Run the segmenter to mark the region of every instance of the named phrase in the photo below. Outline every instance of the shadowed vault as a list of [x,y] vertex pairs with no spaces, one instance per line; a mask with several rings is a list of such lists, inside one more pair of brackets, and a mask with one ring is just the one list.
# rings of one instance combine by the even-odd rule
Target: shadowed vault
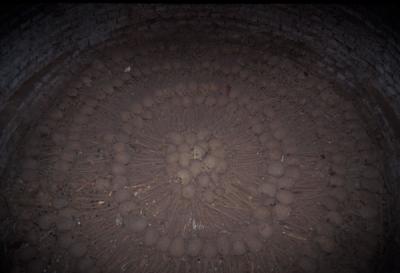
[[298,5],[203,5],[55,4],[11,7],[1,15],[0,118],[1,223],[2,267],[4,272],[296,272],[398,272],[398,250],[399,108],[399,56],[396,20],[381,22],[385,8],[372,12],[370,7]]

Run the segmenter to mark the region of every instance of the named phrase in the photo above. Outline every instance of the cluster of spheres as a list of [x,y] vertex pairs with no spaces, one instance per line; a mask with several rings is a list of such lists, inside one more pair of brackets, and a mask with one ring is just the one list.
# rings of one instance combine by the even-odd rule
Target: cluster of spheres
[[232,43],[180,45],[176,42],[138,48],[133,44],[92,53],[91,60],[65,89],[63,94],[32,130],[4,176],[3,202],[8,209],[1,212],[2,221],[12,228],[16,272],[300,272],[360,272],[369,268],[369,263],[381,243],[383,186],[380,168],[380,152],[370,137],[362,119],[351,102],[337,93],[334,85],[314,75],[284,56],[270,55],[252,46],[236,45]]
[[[218,183],[218,176],[226,171],[227,165],[225,158],[225,150],[221,142],[216,139],[211,137],[207,131],[202,131],[197,134],[192,133],[188,133],[183,136],[177,133],[170,134],[171,143],[167,149],[167,173],[177,178],[179,183],[183,186],[182,191],[182,196],[188,199],[195,198],[196,192],[200,192],[201,188],[207,189],[211,187],[215,187],[214,183]],[[209,190],[204,193],[204,198],[211,203],[213,200],[212,192]]]

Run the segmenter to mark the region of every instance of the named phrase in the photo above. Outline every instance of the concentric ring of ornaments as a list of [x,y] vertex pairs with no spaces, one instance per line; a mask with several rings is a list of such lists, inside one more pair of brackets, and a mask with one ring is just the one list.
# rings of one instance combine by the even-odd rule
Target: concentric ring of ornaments
[[[269,238],[272,234],[273,217],[283,220],[289,217],[294,196],[290,189],[299,175],[299,168],[294,165],[288,167],[285,176],[284,165],[280,160],[283,153],[281,149],[281,141],[287,132],[279,123],[272,124],[268,133],[264,131],[264,125],[258,121],[254,122],[254,118],[250,118],[254,124],[249,127],[247,136],[253,143],[250,152],[244,155],[252,157],[255,164],[263,165],[261,154],[261,150],[269,151],[268,156],[271,160],[264,173],[270,176],[270,183],[261,180],[257,183],[242,181],[228,170],[230,158],[235,157],[235,152],[229,150],[229,134],[224,136],[225,142],[219,138],[217,134],[212,133],[213,129],[207,127],[208,120],[203,121],[204,126],[200,128],[193,127],[189,130],[166,132],[162,150],[164,154],[165,176],[163,181],[159,181],[158,187],[164,186],[170,188],[176,200],[182,204],[193,203],[199,206],[209,208],[219,214],[221,218],[227,217],[226,229],[232,223],[238,225],[243,221],[239,218],[236,222],[229,218],[238,217],[231,211],[222,209],[233,207],[237,201],[244,203],[242,210],[246,210],[250,217],[243,218],[244,222],[248,222],[248,231],[242,232],[251,234],[250,238],[237,237],[242,230],[229,230],[233,235],[222,234],[212,240],[204,240],[197,234],[187,237],[162,235],[153,227],[149,229],[149,220],[144,217],[135,215],[131,217],[129,213],[135,209],[137,205],[132,200],[132,196],[126,188],[118,186],[114,196],[116,201],[120,203],[120,213],[126,216],[123,221],[135,232],[144,232],[145,245],[151,246],[158,241],[157,248],[177,257],[185,254],[194,256],[203,254],[210,258],[218,254],[227,255],[227,254],[242,255],[248,250],[259,252],[262,247],[261,241]],[[161,102],[176,107],[179,112],[185,108],[189,110],[197,107],[201,111],[206,111],[230,104],[233,110],[240,108],[238,96],[235,92],[219,94],[205,91],[208,95],[198,96],[187,94],[183,96],[176,95]],[[132,105],[131,111],[121,112],[121,118],[124,123],[122,127],[123,132],[129,135],[135,128],[140,129],[156,115],[150,111],[156,100],[147,96],[141,104],[136,103]],[[127,143],[117,142],[113,146],[115,162],[112,166],[113,179],[114,185],[127,185],[129,179],[126,175],[130,160],[134,156],[129,151]],[[266,202],[257,204],[252,192],[248,192],[245,197],[234,185],[243,183],[248,183],[258,191],[259,195],[267,198]],[[196,218],[192,219],[191,227],[194,231],[204,228],[200,218],[196,223]],[[224,196],[226,190],[232,187],[232,195]],[[231,201],[221,209],[217,204]],[[266,111],[265,116],[273,115],[273,111]],[[292,141],[287,147],[294,149]],[[170,240],[170,246],[165,246]],[[214,202],[219,198],[221,202]],[[152,203],[160,200],[151,200]],[[129,137],[125,141],[130,142]],[[233,160],[234,164],[239,164]]]
[[[154,272],[165,271],[193,270],[200,263],[199,272],[215,268],[221,272],[228,272],[242,261],[244,268],[254,264],[255,271],[266,272],[289,266],[288,259],[305,272],[315,272],[323,267],[324,258],[335,257],[338,248],[346,249],[345,239],[353,239],[351,230],[365,230],[366,234],[379,233],[371,223],[377,221],[381,187],[376,155],[370,140],[353,106],[340,98],[328,86],[308,83],[319,82],[315,77],[306,81],[297,68],[283,65],[262,76],[240,63],[229,66],[211,62],[196,62],[189,67],[173,62],[135,69],[128,73],[108,73],[104,60],[94,63],[69,90],[68,94],[39,126],[27,146],[18,176],[21,182],[13,184],[14,196],[23,184],[24,198],[15,201],[20,230],[27,242],[18,251],[18,257],[34,272],[50,266],[85,272],[95,272],[101,268],[107,272],[133,270],[139,268]],[[51,256],[51,263],[36,258],[39,253],[44,257]],[[290,73],[281,83],[275,76]],[[25,202],[34,202],[35,207],[24,207]]]

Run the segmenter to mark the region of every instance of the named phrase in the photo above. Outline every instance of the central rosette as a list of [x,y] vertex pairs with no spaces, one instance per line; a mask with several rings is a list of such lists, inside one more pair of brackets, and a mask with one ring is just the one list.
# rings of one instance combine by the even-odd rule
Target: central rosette
[[226,171],[228,166],[226,159],[226,150],[222,141],[208,131],[203,129],[196,132],[189,131],[180,133],[176,132],[169,133],[167,137],[166,156],[166,170],[171,182],[181,185],[181,193],[183,198],[192,199],[197,195],[206,202],[211,203],[214,199],[214,191],[221,177]]

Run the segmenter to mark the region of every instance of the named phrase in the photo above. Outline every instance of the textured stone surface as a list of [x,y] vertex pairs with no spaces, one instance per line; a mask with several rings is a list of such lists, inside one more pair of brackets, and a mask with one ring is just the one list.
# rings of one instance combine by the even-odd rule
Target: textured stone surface
[[[77,6],[70,4],[53,4],[24,8],[23,14],[6,18],[1,26],[0,55],[0,171],[4,169],[6,161],[25,132],[50,104],[54,103],[60,89],[87,61],[96,50],[93,46],[105,46],[122,42],[128,36],[140,42],[144,39],[168,39],[170,33],[174,33],[183,28],[190,28],[210,40],[219,40],[212,33],[220,31],[245,44],[259,43],[265,39],[280,40],[288,58],[323,77],[341,85],[344,93],[355,101],[371,125],[374,134],[386,151],[386,179],[388,188],[396,197],[400,191],[398,183],[400,172],[398,140],[400,136],[400,95],[399,91],[400,79],[398,72],[400,53],[398,46],[399,37],[390,30],[365,19],[365,15],[340,6],[282,5],[272,5],[264,7],[231,5],[225,6],[178,6],[87,4]],[[389,215],[396,216],[400,205],[398,198],[394,198]],[[251,32],[254,39],[249,39],[245,32]],[[265,57],[273,63],[272,55]]]

